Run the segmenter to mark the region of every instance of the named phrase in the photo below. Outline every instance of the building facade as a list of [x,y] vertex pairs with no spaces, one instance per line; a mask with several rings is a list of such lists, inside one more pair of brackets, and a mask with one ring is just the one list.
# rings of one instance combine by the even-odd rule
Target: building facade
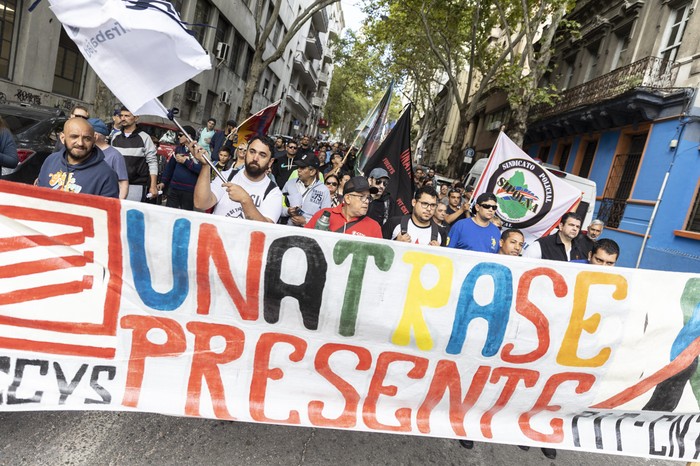
[[692,14],[697,2],[689,0],[620,1],[598,0],[580,0],[568,17],[581,25],[579,34],[559,37],[548,83],[555,84],[561,92],[557,105],[532,109],[524,146],[530,155],[558,166],[563,170],[596,181],[598,192],[595,216],[605,221],[607,226],[603,236],[616,240],[623,250],[618,265],[666,270],[698,272],[700,267],[700,100],[698,93],[700,78],[700,16]]
[[[28,104],[62,108],[67,111],[76,104],[84,104],[98,117],[107,118],[119,104],[90,68],[47,5],[41,4],[31,14],[27,10],[29,4],[20,0],[0,0],[0,23],[2,42],[0,49],[0,101],[18,101]],[[269,0],[171,0],[185,23],[207,26],[192,26],[195,37],[212,58],[212,68],[161,96],[164,106],[180,108],[180,121],[198,127],[210,117],[216,118],[219,127],[228,119],[238,117],[255,44],[256,26],[269,20],[275,3]],[[327,96],[333,64],[328,42],[331,36],[339,34],[345,25],[339,1],[316,13],[286,46],[283,57],[270,65],[263,73],[253,99],[252,112],[256,111],[278,100],[282,101],[270,133],[297,134],[316,134]],[[266,45],[268,52],[277,47],[299,13],[311,4],[313,0],[282,0],[281,12]],[[264,2],[261,18],[255,18],[257,1]],[[152,54],[157,62],[157,51],[144,48],[133,53]]]

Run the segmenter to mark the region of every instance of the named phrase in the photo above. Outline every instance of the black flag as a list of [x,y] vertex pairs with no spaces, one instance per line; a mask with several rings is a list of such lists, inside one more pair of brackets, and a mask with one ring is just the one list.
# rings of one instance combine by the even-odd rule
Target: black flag
[[394,127],[364,166],[363,171],[367,176],[375,168],[383,168],[388,172],[390,179],[386,189],[390,194],[395,203],[391,211],[395,215],[406,215],[412,210],[411,203],[414,191],[414,186],[410,137],[411,118],[410,111],[410,105],[408,105]]

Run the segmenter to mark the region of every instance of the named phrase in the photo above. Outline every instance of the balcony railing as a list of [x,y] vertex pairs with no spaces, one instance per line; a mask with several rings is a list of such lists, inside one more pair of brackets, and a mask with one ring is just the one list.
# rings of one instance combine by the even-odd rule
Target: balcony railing
[[630,90],[641,87],[652,88],[666,88],[673,87],[678,72],[678,68],[675,63],[661,58],[653,57],[648,57],[620,68],[568,90],[564,91],[554,105],[540,105],[532,109],[531,114],[532,119],[539,119],[559,114],[578,107],[594,104],[620,95]]

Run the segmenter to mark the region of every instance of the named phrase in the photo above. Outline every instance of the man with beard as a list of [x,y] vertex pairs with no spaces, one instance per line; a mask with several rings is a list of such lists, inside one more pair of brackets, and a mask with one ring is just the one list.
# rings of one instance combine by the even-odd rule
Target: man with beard
[[213,209],[213,214],[236,218],[276,223],[281,215],[282,207],[282,193],[266,175],[267,170],[273,161],[272,155],[274,148],[274,142],[267,136],[253,136],[248,143],[244,169],[237,172],[230,182],[221,184],[216,181],[210,182],[210,173],[211,169],[204,159],[205,153],[204,149],[196,144],[192,144],[191,152],[200,162],[202,166],[195,188],[194,197],[194,204],[196,209],[203,210]]
[[298,155],[300,156],[309,153],[313,154],[313,149],[310,144],[310,140],[309,136],[306,136],[306,135],[301,138],[298,151]]
[[384,226],[384,238],[397,241],[435,246],[440,246],[443,242],[445,238],[441,235],[438,225],[432,221],[433,213],[437,206],[437,193],[434,188],[427,186],[417,190],[412,201],[413,210],[411,214],[391,218]]
[[283,188],[291,175],[298,167],[295,162],[303,155],[298,152],[299,146],[295,141],[292,141],[287,144],[286,153],[286,157],[282,157],[275,159],[275,163],[272,167],[272,174],[278,187]]
[[370,186],[377,189],[376,194],[373,194],[373,199],[369,207],[367,215],[382,226],[386,224],[389,219],[393,217],[394,207],[394,202],[390,194],[386,189],[389,183],[389,174],[384,168],[376,168],[370,171],[368,179]]
[[95,131],[85,118],[75,117],[66,121],[61,139],[65,147],[47,157],[41,168],[37,182],[38,186],[50,188],[55,190],[117,198],[119,197],[119,186],[116,172],[104,161],[104,156],[101,150],[95,146]]

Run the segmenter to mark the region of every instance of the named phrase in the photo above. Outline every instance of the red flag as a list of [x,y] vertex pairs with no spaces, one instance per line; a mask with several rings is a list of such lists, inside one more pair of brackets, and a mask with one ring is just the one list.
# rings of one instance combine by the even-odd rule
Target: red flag
[[239,125],[237,133],[238,142],[247,141],[253,136],[266,134],[274,119],[277,113],[277,110],[281,101],[278,101],[261,110],[247,119]]

